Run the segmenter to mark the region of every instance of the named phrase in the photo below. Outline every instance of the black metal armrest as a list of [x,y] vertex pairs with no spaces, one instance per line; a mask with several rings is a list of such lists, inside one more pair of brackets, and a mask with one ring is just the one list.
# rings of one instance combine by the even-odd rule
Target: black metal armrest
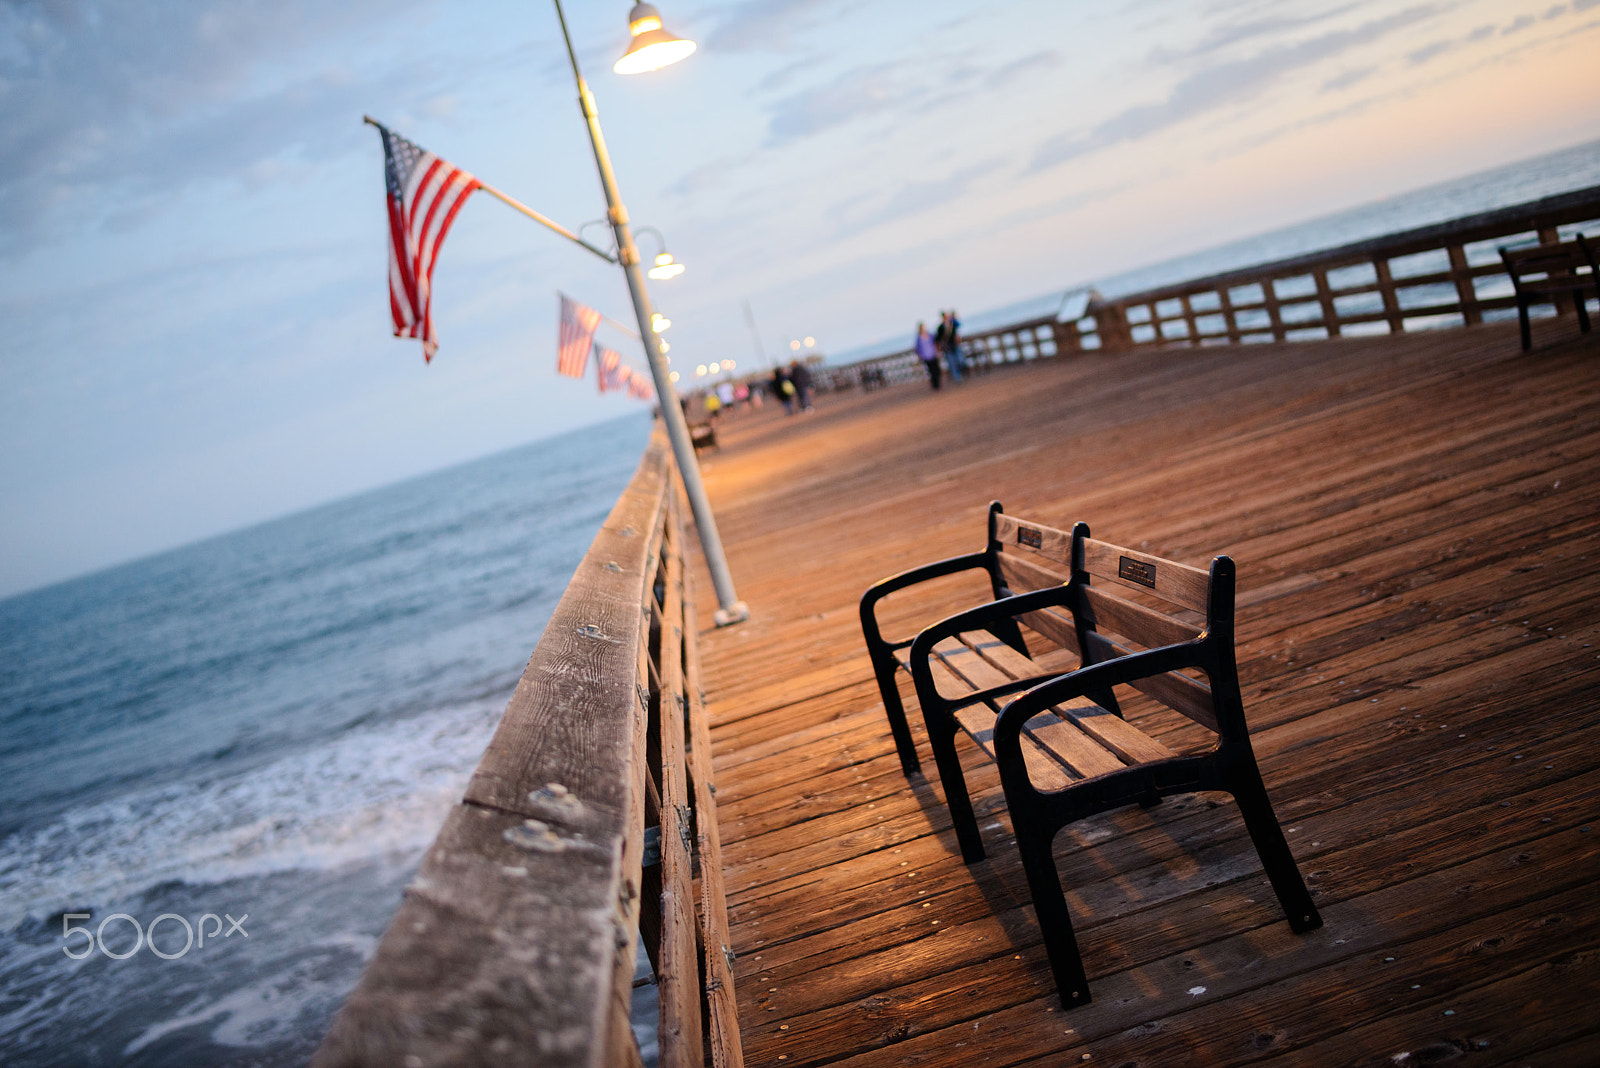
[[[912,642],[909,657],[911,674],[919,694],[936,693],[928,664],[933,647],[944,639],[966,631],[987,628],[995,623],[1044,608],[1068,604],[1068,586],[1064,584],[1004,598],[954,614],[923,629]],[[951,709],[1023,689],[1040,679],[1028,679],[995,687],[955,699],[941,698]],[[1048,674],[1039,678],[1054,678]]]
[[990,563],[989,552],[979,552],[950,558],[901,572],[875,583],[864,592],[860,604],[860,616],[864,634],[869,642],[894,648],[902,648],[911,643],[912,639],[889,642],[883,638],[875,617],[875,604],[890,594],[933,579],[979,568],[988,570]]
[[991,624],[1003,620],[1013,620],[1019,616],[1045,608],[1068,605],[1069,584],[1063,584],[999,599],[946,617],[923,629],[911,643],[911,661],[926,660],[933,646],[944,639],[966,631],[988,628]]

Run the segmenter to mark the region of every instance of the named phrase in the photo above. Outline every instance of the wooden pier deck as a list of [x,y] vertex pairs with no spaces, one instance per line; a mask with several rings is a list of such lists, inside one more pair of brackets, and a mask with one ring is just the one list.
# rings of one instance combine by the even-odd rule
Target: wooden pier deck
[[[924,385],[820,398],[816,414],[788,419],[771,409],[725,420],[703,467],[749,623],[714,631],[703,569],[697,582],[745,1060],[748,1065],[1597,1065],[1600,1053],[1600,334],[1579,337],[1570,319],[1539,325],[1539,350],[1520,354],[1514,328],[1498,325],[1400,337],[1088,356],[1002,369],[934,395]],[[936,781],[901,774],[861,642],[855,605],[869,582],[911,565],[979,548],[989,500],[1062,528],[1084,519],[1098,536],[1199,565],[1228,552],[1240,565],[1239,651],[1247,714],[1269,792],[1327,925],[1303,937],[1289,932],[1232,806],[1205,795],[1110,814],[1069,827],[1056,846],[1095,1001],[1068,1014],[1058,1007],[993,770],[974,760],[970,776],[990,859],[962,865]],[[1175,744],[1192,740],[1184,728],[1135,703],[1129,718]],[[953,583],[938,590],[935,612],[981,600],[982,589]]]

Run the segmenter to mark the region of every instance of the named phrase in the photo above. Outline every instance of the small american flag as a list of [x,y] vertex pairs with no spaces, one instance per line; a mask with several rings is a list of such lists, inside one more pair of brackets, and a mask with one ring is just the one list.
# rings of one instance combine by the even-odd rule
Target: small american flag
[[627,381],[627,388],[631,397],[644,401],[649,401],[655,398],[655,391],[649,379],[644,375],[633,373]]
[[438,252],[450,227],[468,196],[482,185],[478,179],[375,122],[383,141],[390,236],[389,277],[391,309],[396,337],[421,338],[426,362],[439,348],[431,319],[431,278]]
[[600,393],[622,391],[632,376],[632,370],[622,363],[620,355],[616,351],[596,346],[595,353],[597,364],[597,385]]
[[594,334],[601,317],[599,312],[576,302],[559,293],[560,299],[560,324],[559,328],[558,373],[575,378],[584,377]]

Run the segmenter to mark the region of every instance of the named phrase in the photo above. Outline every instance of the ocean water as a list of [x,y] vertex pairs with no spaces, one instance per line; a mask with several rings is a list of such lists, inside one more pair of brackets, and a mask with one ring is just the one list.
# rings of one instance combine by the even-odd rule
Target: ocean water
[[583,553],[637,464],[650,432],[643,412],[0,602],[0,1065],[291,1065],[305,1062],[372,953],[406,883],[481,754],[536,641]]

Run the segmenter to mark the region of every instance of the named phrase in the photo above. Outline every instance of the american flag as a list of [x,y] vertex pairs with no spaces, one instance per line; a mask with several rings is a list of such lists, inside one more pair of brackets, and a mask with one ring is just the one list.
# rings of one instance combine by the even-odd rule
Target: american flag
[[440,247],[465,199],[481,185],[478,179],[375,122],[383,140],[390,235],[389,277],[391,309],[396,337],[421,338],[425,360],[430,361],[438,346],[431,318],[431,277]]
[[600,312],[573,301],[562,293],[560,297],[560,324],[559,328],[558,373],[575,378],[582,378],[585,373],[593,337],[601,317]]
[[634,398],[644,401],[649,401],[655,398],[655,391],[648,377],[635,373],[630,375],[627,384],[628,393]]
[[622,391],[632,376],[632,370],[622,363],[620,355],[616,351],[596,346],[595,353],[597,364],[597,381],[599,392],[603,394],[609,392]]

